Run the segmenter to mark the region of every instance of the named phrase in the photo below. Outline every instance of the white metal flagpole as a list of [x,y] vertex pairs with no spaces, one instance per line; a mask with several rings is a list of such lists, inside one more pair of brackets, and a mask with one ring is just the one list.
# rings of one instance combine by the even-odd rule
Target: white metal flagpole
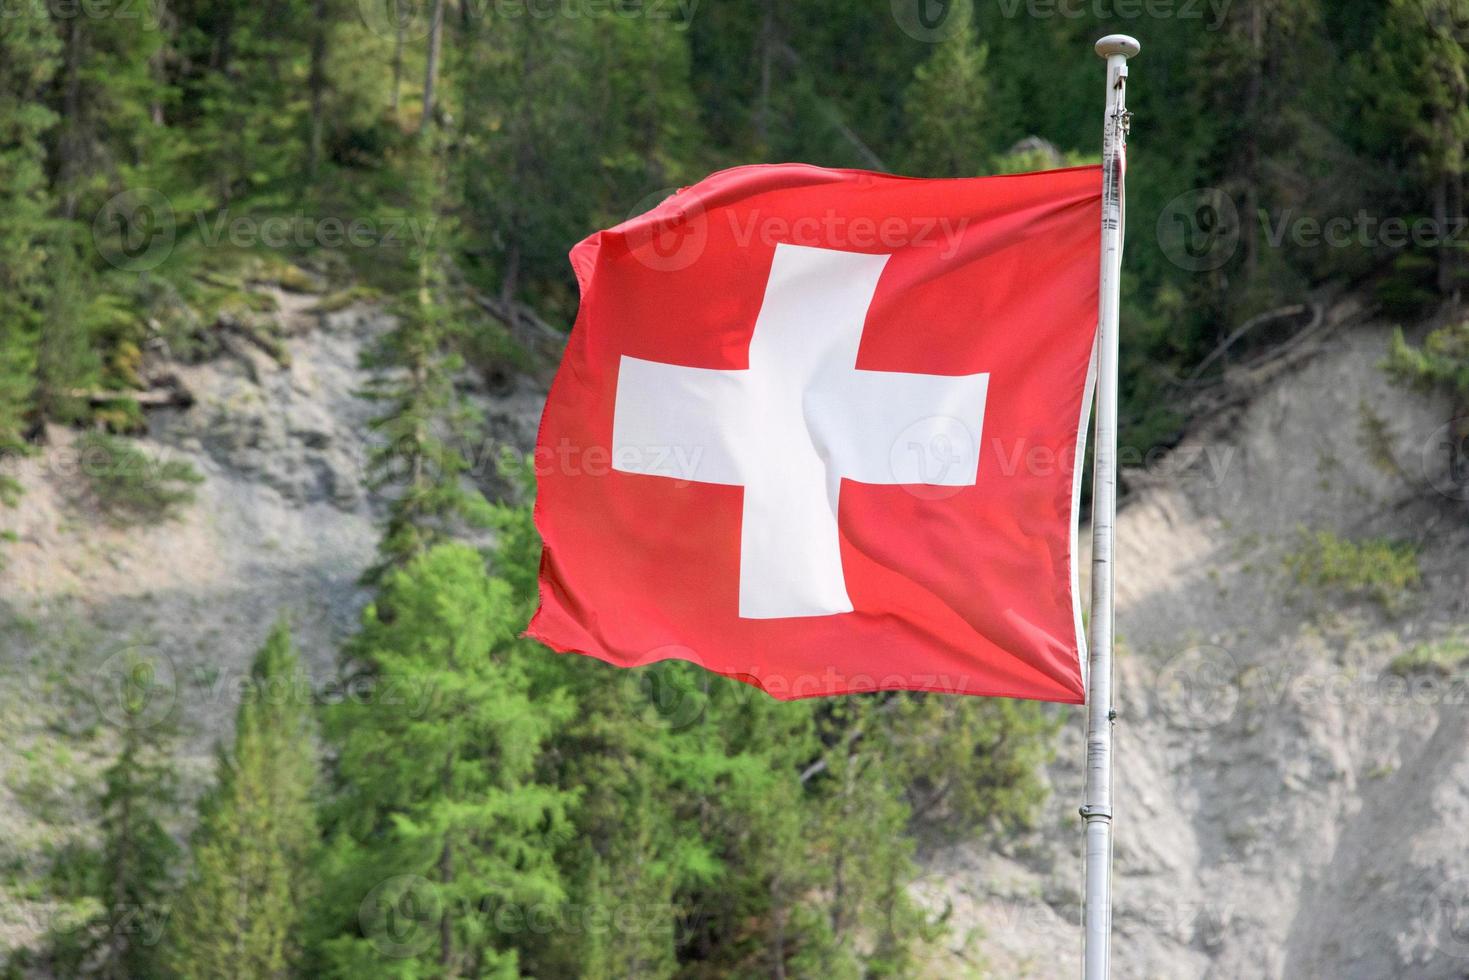
[[1129,59],[1141,50],[1138,41],[1127,35],[1109,35],[1096,42],[1095,51],[1107,61],[1106,110],[1103,143],[1103,194],[1092,522],[1093,536],[1087,705],[1087,749],[1085,798],[1081,811],[1085,824],[1084,980],[1104,980],[1108,977],[1111,916],[1110,884],[1112,847],[1111,743],[1113,720],[1112,678],[1114,570],[1113,566],[1117,476],[1116,443],[1117,439],[1119,292],[1123,213],[1122,202],[1127,124],[1125,93]]

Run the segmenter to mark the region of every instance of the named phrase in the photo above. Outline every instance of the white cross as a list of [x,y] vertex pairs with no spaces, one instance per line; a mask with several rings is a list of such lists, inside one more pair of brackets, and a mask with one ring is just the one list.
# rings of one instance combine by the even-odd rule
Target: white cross
[[[861,370],[854,368],[866,316],[888,256],[778,244],[750,345],[747,370],[719,370],[665,364],[626,356],[621,357],[614,416],[613,467],[621,471],[743,487],[739,616],[756,619],[829,615],[853,611],[842,569],[837,515],[841,479],[874,484],[923,484],[955,487],[975,484],[988,374],[952,376]],[[926,450],[938,437],[945,450],[934,473]],[[697,461],[693,472],[679,472],[678,459]],[[924,343],[916,330],[911,342]]]

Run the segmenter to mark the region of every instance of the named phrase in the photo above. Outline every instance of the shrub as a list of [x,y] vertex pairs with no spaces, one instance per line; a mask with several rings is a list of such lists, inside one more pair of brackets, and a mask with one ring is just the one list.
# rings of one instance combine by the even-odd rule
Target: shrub
[[1453,638],[1433,643],[1422,643],[1393,659],[1388,666],[1389,672],[1399,676],[1408,676],[1416,674],[1433,673],[1447,676],[1469,661],[1469,642],[1461,638]]
[[1416,545],[1379,538],[1352,541],[1341,538],[1328,531],[1308,532],[1303,531],[1303,545],[1285,558],[1286,566],[1300,584],[1325,589],[1333,589],[1350,594],[1370,596],[1390,611],[1395,609],[1421,578]]
[[77,440],[80,468],[92,497],[99,510],[110,519],[121,524],[155,523],[174,516],[195,498],[193,487],[202,482],[203,478],[188,461],[152,459],[125,439],[100,432],[89,432]]
[[1419,253],[1407,252],[1394,259],[1389,270],[1377,284],[1374,293],[1387,316],[1413,318],[1421,316],[1435,304],[1439,298],[1433,282],[1436,263],[1434,259]]
[[312,311],[321,314],[338,312],[356,303],[380,301],[383,297],[383,293],[374,287],[362,285],[356,285],[328,294],[318,301]]
[[1388,357],[1384,365],[1390,376],[1401,383],[1425,390],[1444,389],[1460,403],[1469,403],[1469,321],[1436,329],[1427,336],[1422,347],[1414,347],[1407,343],[1400,328],[1394,335]]

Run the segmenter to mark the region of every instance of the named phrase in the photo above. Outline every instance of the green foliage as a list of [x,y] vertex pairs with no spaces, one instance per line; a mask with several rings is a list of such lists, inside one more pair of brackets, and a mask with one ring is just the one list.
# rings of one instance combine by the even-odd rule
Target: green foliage
[[[301,0],[187,0],[128,16],[85,16],[34,0],[20,0],[0,41],[0,332],[0,452],[24,451],[43,421],[137,427],[137,406],[91,405],[75,391],[132,387],[142,349],[208,357],[216,298],[195,281],[201,268],[268,260],[287,289],[317,288],[291,261],[337,272],[339,289],[379,289],[412,320],[439,319],[432,348],[493,376],[520,362],[500,325],[463,311],[478,293],[528,303],[549,323],[570,322],[577,296],[564,253],[588,231],[620,221],[655,196],[721,166],[778,159],[954,176],[1094,159],[1098,143],[1098,65],[1085,54],[1101,32],[1133,26],[1123,14],[1019,18],[1003,4],[742,0],[714,5],[592,4],[576,16],[540,16],[495,5],[445,4],[434,118],[421,127],[427,5]],[[1130,93],[1139,126],[1131,151],[1122,380],[1124,443],[1144,451],[1175,440],[1189,413],[1188,390],[1175,382],[1245,318],[1335,278],[1369,281],[1390,314],[1413,316],[1463,284],[1458,246],[1320,248],[1267,240],[1265,224],[1354,215],[1432,217],[1449,230],[1463,210],[1464,147],[1469,135],[1465,0],[1416,0],[1328,5],[1316,0],[1243,0],[1149,20],[1147,66]],[[1168,211],[1204,188],[1222,193],[1240,216],[1238,241],[1215,268],[1184,269],[1155,230],[1194,211]],[[334,221],[372,228],[372,242],[233,246],[221,230],[284,216],[317,230]],[[159,230],[172,236],[158,267],[114,263],[123,244],[142,249]],[[158,215],[135,225],[108,206],[123,192],[147,196]],[[405,493],[430,524],[463,503]],[[446,235],[391,234],[401,218],[445,223]],[[390,536],[399,558],[433,544],[411,534]],[[408,432],[422,431],[413,412],[395,412]],[[418,303],[427,251],[430,303]]]
[[1464,45],[1469,38],[1469,4],[1461,0],[1391,0],[1386,24],[1375,51],[1390,58],[1388,50],[1396,41],[1408,46],[1407,57],[1393,63],[1392,81],[1419,96],[1414,128],[1420,165],[1429,173],[1462,176],[1465,164],[1465,144],[1469,139],[1469,107],[1464,100],[1469,91],[1469,53]]
[[912,694],[900,697],[901,706],[886,726],[885,737],[896,745],[901,767],[912,773],[905,791],[916,817],[931,821],[938,819],[974,826],[989,824],[1008,831],[1027,828],[1034,813],[1047,796],[1040,769],[1052,759],[1052,742],[1063,721],[1063,716],[1035,702]]
[[[538,544],[525,507],[490,506],[472,480],[481,432],[455,381],[524,364],[512,332],[483,315],[481,298],[530,304],[548,322],[569,322],[577,301],[565,250],[669,189],[725,165],[785,159],[942,175],[1007,172],[1095,159],[1101,78],[1089,45],[1125,17],[1017,17],[997,4],[922,4],[949,15],[934,38],[895,28],[893,3],[751,0],[687,6],[586,3],[576,16],[513,16],[497,5],[444,4],[436,105],[424,119],[425,48],[412,15],[395,28],[378,5],[321,0],[181,0],[134,17],[95,17],[21,0],[0,38],[0,455],[25,451],[44,422],[136,432],[142,409],[122,393],[146,383],[150,358],[215,355],[221,317],[252,324],[264,311],[256,278],[300,292],[331,288],[319,311],[381,296],[399,319],[380,351],[372,482],[390,498],[373,603],[343,665],[371,695],[326,710],[333,765],[317,854],[310,846],[311,739],[301,705],[246,704],[203,812],[171,962],[178,974],[393,976],[911,976],[916,947],[936,932],[906,898],[915,835],[978,835],[1026,824],[1044,793],[1038,775],[1060,715],[1029,703],[897,694],[787,704],[677,662],[622,673],[590,660],[554,657],[515,637],[534,603]],[[1144,450],[1173,440],[1188,418],[1181,377],[1246,317],[1336,278],[1369,281],[1387,310],[1416,315],[1460,286],[1456,249],[1314,249],[1267,241],[1261,217],[1461,216],[1467,116],[1464,0],[1324,4],[1316,0],[1243,0],[1149,22],[1146,60],[1129,93],[1139,126],[1130,151],[1128,273],[1124,287],[1123,442]],[[108,847],[76,863],[74,892],[100,907],[159,900],[169,876],[158,747],[131,730],[108,785]],[[96,431],[79,437],[84,483],[103,511],[120,522],[160,521],[188,503],[199,477],[186,463],[155,463],[126,441]],[[1287,564],[1300,583],[1397,603],[1418,581],[1412,547],[1310,534]],[[1156,233],[1175,201],[1213,187],[1241,216],[1238,241],[1211,269],[1186,269]],[[1465,396],[1465,334],[1461,325],[1391,351],[1394,376]],[[388,242],[241,246],[218,230],[278,217],[365,223]],[[149,975],[161,967],[142,945],[109,934],[101,947],[75,943],[70,966]],[[149,190],[162,210],[135,228],[106,208],[116,194]],[[254,678],[298,676],[283,631],[262,650]],[[155,267],[126,262],[162,228],[174,235]],[[456,538],[490,527],[497,535],[493,566]],[[45,803],[44,759],[12,784]],[[528,927],[527,913],[551,916],[550,930]],[[596,927],[621,912],[636,926]]]
[[132,980],[159,975],[157,935],[136,928],[134,923],[155,920],[169,908],[173,867],[180,851],[164,822],[177,804],[173,759],[166,727],[134,724],[123,729],[121,754],[105,775],[101,825],[103,837],[100,898],[105,907],[107,929],[99,947],[100,961],[94,968],[96,976]]
[[435,167],[437,157],[427,153],[422,157],[423,175],[413,184],[418,214],[433,233],[409,250],[406,259],[414,268],[418,287],[409,299],[397,305],[398,325],[375,356],[375,364],[392,372],[379,377],[368,396],[387,405],[387,412],[372,424],[382,441],[369,460],[371,487],[396,490],[379,550],[382,560],[368,575],[374,579],[390,568],[399,567],[452,536],[460,528],[487,525],[491,510],[479,490],[469,485],[465,476],[471,465],[460,447],[473,442],[478,426],[454,387],[454,375],[463,368],[462,358],[450,349],[461,322],[444,286],[442,240],[451,234],[448,221],[442,221]]
[[1358,405],[1358,426],[1367,458],[1379,471],[1392,476],[1405,476],[1394,449],[1393,437],[1386,420],[1374,410],[1373,405],[1365,399],[1360,399]]
[[1420,348],[1406,342],[1401,328],[1395,331],[1385,367],[1394,380],[1425,390],[1443,390],[1460,405],[1469,404],[1469,321],[1443,326],[1429,333]]
[[1396,657],[1389,663],[1388,670],[1395,675],[1407,677],[1420,674],[1452,675],[1457,669],[1469,663],[1469,643],[1461,638],[1452,638],[1433,643],[1418,643],[1408,651]]
[[21,449],[32,405],[44,293],[50,203],[45,168],[47,138],[58,116],[39,99],[57,69],[59,45],[40,0],[28,0],[12,10],[0,35],[0,255],[6,256],[0,263],[0,455]]
[[1047,758],[1057,716],[1032,704],[898,694],[781,704],[744,685],[675,661],[626,672],[580,657],[557,657],[515,636],[533,608],[539,549],[527,506],[496,506],[493,576],[479,555],[462,545],[440,544],[387,573],[343,664],[360,696],[327,709],[327,730],[336,758],[319,903],[310,934],[310,971],[324,975],[674,977],[786,974],[849,977],[910,976],[917,947],[940,932],[908,899],[915,822],[942,838],[1026,825],[1043,795],[1037,767]]
[[904,103],[909,134],[905,170],[915,175],[933,177],[956,177],[978,175],[987,172],[990,154],[995,148],[990,140],[994,129],[988,104],[990,96],[986,73],[988,47],[978,41],[971,17],[968,0],[955,5],[955,24],[945,26],[953,32],[936,46],[928,59],[916,69]]
[[[535,906],[559,903],[565,895],[552,848],[568,834],[566,813],[574,794],[536,780],[544,744],[556,725],[569,719],[571,705],[553,691],[533,698],[530,676],[513,653],[521,620],[508,584],[490,577],[474,549],[448,543],[422,553],[385,577],[378,600],[364,613],[363,628],[349,650],[348,666],[371,695],[334,705],[326,714],[326,731],[337,747],[336,778],[339,796],[328,809],[316,976],[515,976],[516,951],[494,927],[497,908],[507,903]],[[434,919],[405,934],[397,917],[405,888],[413,901],[435,903]]]
[[281,978],[295,975],[301,957],[301,911],[314,893],[309,863],[317,841],[314,791],[317,766],[311,695],[284,622],[276,625],[254,661],[242,695],[232,748],[219,754],[217,784],[200,803],[200,823],[192,841],[193,872],[178,901],[169,934],[169,967],[179,977]]
[[125,439],[100,432],[88,432],[77,438],[76,445],[79,467],[97,507],[109,519],[122,524],[150,524],[173,517],[195,498],[193,488],[204,479],[188,461],[153,459]]
[[1436,263],[1431,257],[1415,252],[1409,252],[1394,257],[1373,287],[1373,294],[1388,317],[1421,317],[1440,299],[1434,284]]
[[1390,611],[1397,608],[1422,579],[1418,560],[1419,548],[1413,544],[1376,538],[1354,541],[1341,538],[1329,531],[1309,532],[1302,530],[1302,546],[1288,555],[1285,560],[1286,567],[1300,584],[1322,589],[1332,589],[1351,595],[1365,595],[1374,599]]
[[383,299],[380,291],[368,286],[358,285],[328,294],[319,301],[314,308],[318,313],[330,313],[340,311],[360,302],[369,302]]
[[506,299],[530,298],[569,319],[575,305],[565,257],[568,248],[595,227],[619,223],[646,195],[698,176],[696,109],[689,90],[690,55],[682,25],[664,16],[552,17],[475,18],[464,32],[456,98],[463,121],[463,144],[456,165],[464,194],[463,231],[466,272],[477,286]]
[[172,908],[173,872],[180,853],[168,826],[178,807],[174,753],[177,732],[170,717],[156,717],[156,705],[171,692],[160,690],[149,663],[142,661],[128,664],[119,694],[118,711],[112,720],[119,725],[117,755],[103,774],[103,788],[97,803],[101,845],[94,847],[71,846],[57,855],[52,868],[53,890],[79,914],[54,928],[43,954],[35,957],[46,964],[49,975],[98,977],[107,980],[146,980],[166,976],[160,957],[160,941]]
[[[1417,203],[1433,213],[1442,228],[1447,220],[1458,216],[1462,203],[1462,182],[1465,175],[1465,153],[1469,138],[1469,3],[1464,0],[1389,0],[1382,23],[1369,53],[1356,62],[1364,106],[1361,121],[1363,131],[1390,161],[1408,167],[1417,177],[1423,190]],[[1456,235],[1454,242],[1438,246],[1439,288],[1445,290],[1458,285],[1461,243]]]

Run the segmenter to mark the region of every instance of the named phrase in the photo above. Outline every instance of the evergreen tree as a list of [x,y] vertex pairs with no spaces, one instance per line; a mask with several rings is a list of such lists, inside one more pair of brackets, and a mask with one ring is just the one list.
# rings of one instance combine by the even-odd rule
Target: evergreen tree
[[533,300],[569,317],[574,309],[573,283],[564,253],[592,227],[620,223],[639,200],[700,175],[689,163],[699,144],[695,105],[689,92],[690,54],[684,25],[656,16],[611,15],[593,18],[516,17],[479,23],[466,35],[460,86],[464,134],[458,159],[465,194],[463,226],[467,276],[481,289],[504,300]]
[[373,360],[382,373],[368,395],[387,404],[389,411],[372,423],[384,441],[369,460],[372,487],[396,489],[379,549],[382,561],[368,576],[376,579],[388,568],[400,567],[467,526],[486,526],[492,511],[480,492],[466,481],[470,464],[461,448],[477,433],[474,416],[456,391],[452,378],[463,366],[462,358],[451,351],[450,342],[458,329],[451,300],[445,296],[441,239],[450,233],[435,202],[442,171],[440,154],[422,149],[422,173],[414,182],[417,215],[425,235],[408,250],[418,284],[412,298],[398,306],[398,325]]
[[192,844],[194,870],[182,893],[170,935],[169,961],[174,973],[182,977],[282,978],[292,976],[299,961],[301,940],[300,914],[312,892],[310,858],[317,835],[313,795],[317,770],[314,727],[308,688],[284,621],[276,624],[254,661],[238,713],[232,748],[219,754],[217,784],[200,803],[200,823]]
[[97,842],[78,840],[59,849],[52,870],[56,896],[71,904],[79,915],[46,935],[43,948],[15,952],[8,976],[31,976],[24,966],[43,966],[45,976],[103,978],[107,980],[153,980],[167,976],[159,952],[173,909],[174,878],[179,849],[167,827],[179,802],[174,772],[177,733],[172,716],[172,692],[158,683],[153,662],[140,658],[127,661],[122,674],[106,678],[118,685],[116,689],[92,689],[92,697],[105,693],[107,700],[95,702],[108,721],[117,725],[117,753],[102,775],[102,790],[96,799]]
[[985,73],[989,48],[978,41],[968,3],[959,3],[950,16],[958,21],[945,29],[953,31],[937,44],[929,58],[916,69],[904,101],[908,130],[908,147],[904,168],[913,175],[929,177],[979,176],[987,172],[990,155],[995,149],[990,140],[994,127],[989,110],[989,89]]
[[[819,799],[822,835],[836,843],[820,859],[828,885],[824,911],[836,948],[853,951],[862,942],[872,948],[861,959],[848,953],[848,971],[858,967],[867,976],[904,976],[911,973],[911,953],[930,930],[924,918],[909,900],[905,888],[914,875],[909,827],[910,810],[904,795],[914,773],[892,757],[902,744],[883,723],[888,715],[912,702],[906,694],[845,698],[820,713],[828,747],[818,762],[827,764],[812,779],[812,791]],[[814,765],[802,772],[813,773]]]
[[1260,219],[1261,210],[1276,206],[1284,193],[1282,175],[1291,171],[1276,162],[1301,160],[1306,119],[1302,97],[1310,77],[1304,65],[1319,59],[1300,56],[1322,42],[1315,30],[1321,20],[1321,0],[1244,0],[1230,6],[1221,29],[1206,42],[1209,54],[1192,69],[1198,90],[1195,96],[1211,126],[1194,135],[1204,152],[1209,180],[1232,196],[1239,212],[1239,280],[1217,279],[1212,300],[1226,318],[1215,324],[1219,334],[1228,331],[1230,321],[1266,306],[1277,298],[1268,284],[1278,276],[1285,257],[1278,249],[1266,256],[1262,251],[1266,241]]
[[1441,236],[1436,252],[1437,288],[1444,296],[1459,288],[1462,243],[1448,240],[1450,231],[1464,217],[1463,190],[1469,134],[1469,3],[1464,0],[1391,0],[1369,55],[1359,66],[1359,87],[1365,108],[1364,121],[1372,146],[1389,158],[1406,166],[1417,178],[1420,192],[1414,205],[1430,207]]
[[[748,163],[800,160],[821,165],[880,169],[901,162],[906,139],[903,92],[930,47],[894,30],[898,4],[855,4],[839,0],[802,0],[796,3],[773,0],[734,0],[700,7],[687,28],[693,55],[690,82],[700,110],[700,119],[720,160]],[[939,11],[946,16],[957,4],[947,4]]]
[[87,421],[91,407],[74,393],[80,390],[99,388],[103,371],[98,319],[99,308],[107,305],[95,276],[83,261],[68,236],[58,235],[53,244],[50,266],[46,272],[47,290],[44,303],[45,325],[38,343],[36,373],[37,377],[36,406],[48,419],[65,424]]
[[[489,576],[480,555],[464,545],[446,544],[425,552],[386,576],[378,600],[365,611],[362,630],[350,645],[348,667],[357,672],[352,689],[373,692],[329,709],[326,730],[337,751],[337,798],[328,810],[329,833],[315,975],[416,977],[515,976],[517,958],[497,912],[552,907],[564,897],[553,848],[566,834],[566,811],[574,796],[536,779],[545,740],[570,714],[569,703],[551,691],[531,698],[528,675],[516,656],[519,607],[506,584]],[[433,914],[406,933],[400,917],[408,905],[421,910],[428,901]]]
[[40,99],[57,67],[59,46],[40,0],[32,0],[9,12],[4,30],[0,32],[0,256],[0,366],[0,456],[22,448],[34,385],[47,252],[49,199],[45,170],[45,139],[56,123],[56,116]]
[[156,936],[145,927],[167,913],[179,851],[163,820],[178,805],[170,729],[166,723],[150,724],[141,718],[122,729],[120,754],[104,776],[105,789],[101,802],[102,845],[98,897],[104,907],[98,941],[87,958],[87,974],[108,980],[141,980],[162,975]]
[[[565,251],[588,231],[621,221],[638,200],[724,166],[777,158],[955,176],[1028,165],[1005,148],[1041,136],[1068,162],[1096,157],[1101,71],[1087,49],[1106,26],[1068,17],[1018,18],[998,5],[952,4],[940,38],[895,32],[892,5],[826,0],[727,0],[684,22],[651,5],[587,5],[584,17],[535,17],[426,0],[427,37],[414,37],[409,0],[388,1],[377,33],[337,0],[168,0],[147,22],[20,0],[0,36],[0,454],[20,449],[41,422],[139,426],[137,410],[92,406],[96,389],[138,388],[152,327],[135,298],[145,292],[203,306],[242,287],[231,248],[213,250],[201,275],[174,262],[146,274],[112,269],[84,248],[102,203],[122,189],[154,188],[183,219],[197,207],[259,217],[290,213],[414,219],[410,247],[310,255],[322,270],[349,270],[388,294],[400,319],[377,356],[380,447],[371,480],[391,498],[375,582],[381,587],[345,667],[373,696],[328,711],[336,792],[321,813],[329,846],[309,861],[310,740],[302,705],[246,704],[204,811],[171,956],[177,974],[393,976],[903,976],[928,925],[906,897],[914,832],[974,835],[1024,824],[1043,794],[1038,776],[1058,715],[1032,704],[896,694],[789,705],[675,662],[625,674],[586,659],[553,657],[514,637],[534,602],[538,545],[526,509],[498,508],[494,575],[456,536],[491,520],[463,449],[476,427],[455,386],[465,368],[455,352],[482,342],[479,307],[528,304],[554,323],[576,307]],[[1129,97],[1140,124],[1132,150],[1124,363],[1125,435],[1152,448],[1178,431],[1169,385],[1249,313],[1341,276],[1372,276],[1391,255],[1341,248],[1327,258],[1262,245],[1260,211],[1435,213],[1446,231],[1463,212],[1467,0],[1244,0],[1149,23],[1147,69]],[[105,794],[106,844],[86,887],[109,911],[71,969],[146,976],[159,970],[145,940],[113,928],[118,914],[168,897],[166,733],[129,728]],[[1239,251],[1199,274],[1175,266],[1153,233],[1163,206],[1200,188],[1223,188],[1241,215]],[[1394,367],[1448,383],[1462,376],[1458,333],[1395,348]],[[256,681],[297,675],[283,630],[274,633],[256,663]],[[497,917],[526,907],[554,912],[549,934]],[[1449,294],[1460,284],[1456,250],[1440,248],[1436,285]],[[627,912],[635,925],[589,928],[578,915]],[[190,255],[209,246],[183,221],[178,249]],[[300,942],[292,915],[310,896],[309,942]]]
[[[323,65],[331,24],[329,18],[319,19],[309,0],[276,0],[267,4],[244,0],[176,0],[177,38],[169,61],[178,65],[177,77],[169,96],[174,118],[189,134],[181,153],[185,170],[203,192],[205,207],[228,208],[272,184],[308,172],[324,136],[318,124],[327,82]],[[308,99],[298,97],[304,87]]]
[[[578,707],[573,716],[555,727],[546,745],[556,784],[577,797],[569,815],[574,829],[557,848],[556,861],[560,869],[571,928],[517,943],[522,973],[534,976],[576,976],[594,980],[671,977],[677,972],[679,948],[698,912],[689,896],[693,889],[716,881],[721,865],[699,826],[700,801],[687,790],[685,763],[704,769],[702,761],[677,755],[690,723],[703,716],[706,685],[697,673],[674,663],[631,674],[613,674],[607,666],[581,657],[547,657],[544,650],[532,648],[524,659],[532,695],[561,691]],[[536,602],[540,544],[528,506],[496,506],[494,573],[509,585],[516,622],[528,621]],[[519,479],[527,495],[533,494],[530,473],[511,469],[506,476]],[[607,920],[620,916],[623,923],[600,929],[594,916]],[[698,751],[720,750],[706,742]]]
[[[595,664],[542,664],[542,672],[559,674],[578,707],[575,717],[556,729],[549,743],[559,785],[578,794],[571,816],[575,830],[556,851],[572,928],[519,947],[523,973],[536,976],[576,976],[599,980],[627,977],[669,978],[676,972],[681,915],[691,909],[684,897],[690,887],[713,882],[719,864],[691,822],[692,810],[673,765],[668,738],[640,698],[629,698],[629,684],[610,682],[606,671]],[[623,920],[615,928],[588,928],[590,914]]]
[[[582,658],[539,657],[528,662],[535,690],[566,689],[579,710],[550,737],[560,785],[580,793],[570,816],[577,831],[558,855],[570,908],[626,912],[638,927],[574,933],[522,948],[521,965],[531,975],[600,977],[693,975],[910,976],[914,947],[940,930],[922,917],[906,893],[914,872],[910,831],[915,820],[925,832],[971,839],[986,830],[1025,826],[1045,796],[1038,772],[1060,717],[1032,703],[897,693],[781,704],[744,685],[674,661],[623,673]],[[513,588],[522,618],[532,611],[539,551],[528,507],[498,507],[495,571]]]
[[153,163],[169,157],[174,147],[168,131],[155,120],[154,110],[165,96],[154,68],[164,43],[163,33],[144,16],[94,16],[83,6],[53,5],[49,9],[62,42],[52,95],[53,107],[59,117],[54,147],[54,185],[61,215],[89,225],[101,204],[122,186],[137,186],[132,179],[148,171]]

